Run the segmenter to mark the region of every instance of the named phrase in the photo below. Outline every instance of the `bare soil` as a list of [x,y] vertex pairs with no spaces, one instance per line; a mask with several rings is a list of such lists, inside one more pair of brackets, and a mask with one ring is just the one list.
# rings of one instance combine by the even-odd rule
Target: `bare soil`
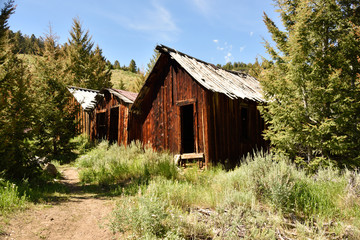
[[72,167],[67,167],[62,169],[62,174],[64,178],[62,182],[68,186],[70,190],[67,200],[55,202],[44,205],[45,204],[36,205],[25,211],[17,213],[9,218],[4,230],[6,234],[1,236],[0,239],[28,240],[49,239],[53,240],[60,239],[82,240],[89,239],[115,239],[116,237],[108,227],[109,219],[111,212],[115,206],[115,200],[107,197],[100,197],[93,193],[85,193],[79,181],[77,168]]

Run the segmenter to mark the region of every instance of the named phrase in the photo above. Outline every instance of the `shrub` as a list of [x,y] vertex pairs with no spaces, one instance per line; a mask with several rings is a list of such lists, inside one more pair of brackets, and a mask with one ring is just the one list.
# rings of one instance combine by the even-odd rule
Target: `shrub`
[[142,181],[147,182],[152,176],[163,176],[168,179],[176,179],[178,175],[177,167],[173,163],[171,155],[165,152],[161,153],[155,152],[150,148],[143,149],[139,142],[133,142],[128,146],[109,145],[107,141],[103,141],[94,149],[79,158],[76,163],[81,169],[79,176],[81,181],[88,183],[95,183],[107,185],[137,179],[142,179]]
[[114,212],[111,227],[113,231],[126,232],[131,231],[129,238],[137,239],[142,238],[147,239],[160,238],[162,239],[170,235],[175,238],[179,238],[179,228],[178,228],[180,220],[179,215],[179,211],[175,208],[172,207],[165,202],[153,196],[149,197],[141,197],[126,198],[119,203],[116,210]]
[[339,171],[330,167],[319,169],[316,176],[308,175],[305,170],[299,169],[284,156],[276,156],[270,153],[268,154],[259,152],[254,154],[254,157],[247,157],[240,167],[229,173],[229,179],[225,181],[239,191],[252,191],[255,195],[258,201],[271,204],[276,209],[289,213],[295,213],[301,216],[305,215],[308,217],[314,215],[332,216],[338,214],[337,203],[345,187],[345,182],[344,177],[341,177]]
[[85,134],[80,134],[71,140],[70,142],[76,146],[75,149],[79,154],[83,154],[87,152],[93,148],[94,147],[94,143],[91,141],[89,136]]
[[330,166],[319,168],[315,175],[299,168],[286,157],[269,153],[259,152],[243,160],[242,164],[234,170],[226,172],[219,166],[204,171],[197,168],[178,169],[172,162],[171,154],[165,153],[157,153],[148,148],[143,149],[139,143],[133,143],[126,148],[104,142],[77,160],[77,164],[82,168],[81,175],[84,182],[112,184],[121,182],[115,191],[123,197],[114,214],[112,225],[113,230],[125,233],[124,237],[154,239],[203,239],[218,238],[235,239],[243,237],[254,239],[266,239],[286,236],[287,232],[295,232],[301,238],[333,237],[332,233],[339,237],[358,236],[360,221],[358,217],[360,213],[360,177],[358,173],[346,170],[342,172]]
[[26,201],[27,199],[26,194],[22,195],[19,193],[18,188],[16,185],[8,181],[3,181],[5,180],[0,179],[0,211],[3,215],[4,214],[11,212],[17,209],[21,209],[26,207]]

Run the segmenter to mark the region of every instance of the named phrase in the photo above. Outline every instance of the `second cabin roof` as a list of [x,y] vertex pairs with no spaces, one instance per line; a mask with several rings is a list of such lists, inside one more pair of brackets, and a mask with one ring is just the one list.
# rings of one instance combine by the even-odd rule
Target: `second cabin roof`
[[113,94],[120,99],[126,103],[131,104],[134,102],[138,94],[136,93],[123,90],[110,88],[105,88],[100,91],[102,94],[104,91],[104,90],[108,91],[112,94]]

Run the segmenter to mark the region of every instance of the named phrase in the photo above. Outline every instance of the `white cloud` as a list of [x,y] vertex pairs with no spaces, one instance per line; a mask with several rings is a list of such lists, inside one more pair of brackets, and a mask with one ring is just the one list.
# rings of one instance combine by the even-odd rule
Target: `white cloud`
[[207,15],[211,13],[211,9],[209,4],[209,0],[192,0],[191,2],[193,3],[202,14]]
[[254,33],[255,32],[250,32],[249,36],[250,35],[252,37]]
[[120,25],[124,27],[138,32],[142,32],[152,38],[156,38],[157,40],[161,40],[168,41],[172,40],[179,34],[180,30],[177,26],[172,16],[171,12],[166,9],[158,0],[152,0],[150,6],[145,8],[141,11],[130,11],[123,14],[103,14],[107,17],[116,22]]
[[130,24],[129,27],[136,30],[148,32],[154,32],[158,34],[167,40],[169,40],[171,33],[177,33],[179,30],[172,18],[171,14],[166,8],[162,6],[156,1],[152,1],[153,9],[148,10],[142,20],[140,17],[140,21],[134,21],[134,23]]
[[214,43],[218,43],[220,41],[216,39],[213,40]]
[[231,62],[232,58],[232,55],[229,51],[225,57],[224,56],[225,60],[226,63]]
[[233,60],[232,52],[233,48],[233,45],[228,43],[229,42],[223,42],[225,43],[221,44],[220,43],[217,39],[216,43],[218,44],[216,48],[219,51],[221,51],[227,54],[224,56],[225,60],[226,64],[227,63]]
[[245,48],[245,46],[241,46],[240,48],[240,52],[243,52]]

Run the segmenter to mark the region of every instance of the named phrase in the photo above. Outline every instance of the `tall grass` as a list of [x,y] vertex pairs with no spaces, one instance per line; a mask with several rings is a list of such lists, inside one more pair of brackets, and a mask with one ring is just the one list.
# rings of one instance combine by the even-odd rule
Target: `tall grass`
[[290,238],[295,239],[318,238],[360,238],[360,176],[358,172],[345,170],[341,171],[332,167],[319,169],[317,173],[312,175],[290,162],[286,157],[260,152],[243,160],[241,165],[234,170],[226,171],[217,166],[205,171],[196,168],[184,169],[174,166],[171,155],[167,153],[156,153],[152,149],[142,148],[138,142],[125,148],[103,142],[97,147],[79,159],[76,164],[81,168],[80,177],[85,182],[102,184],[131,183],[122,186],[122,199],[114,213],[111,226],[113,230],[124,233],[124,237],[135,239],[232,239],[244,238],[257,239]]
[[111,81],[113,85],[113,88],[117,89],[121,87],[125,88],[123,89],[125,90],[134,92],[138,92],[142,86],[144,79],[143,75],[140,73],[134,73],[130,71],[127,71],[118,69],[115,69],[111,70],[112,75],[111,77]]
[[23,194],[23,195],[19,192],[18,187],[16,184],[0,179],[0,211],[1,215],[3,215],[11,212],[18,209],[22,209],[26,207],[27,203],[27,198],[26,194]]
[[178,173],[176,166],[172,162],[172,157],[167,153],[158,153],[149,148],[143,149],[139,142],[134,142],[127,146],[109,145],[107,141],[103,141],[94,149],[87,154],[80,157],[76,163],[77,166],[81,168],[79,175],[81,181],[85,183],[95,183],[104,185],[108,185],[131,180],[141,179],[145,182],[149,180],[151,176],[156,176],[160,175],[170,179],[176,178]]

